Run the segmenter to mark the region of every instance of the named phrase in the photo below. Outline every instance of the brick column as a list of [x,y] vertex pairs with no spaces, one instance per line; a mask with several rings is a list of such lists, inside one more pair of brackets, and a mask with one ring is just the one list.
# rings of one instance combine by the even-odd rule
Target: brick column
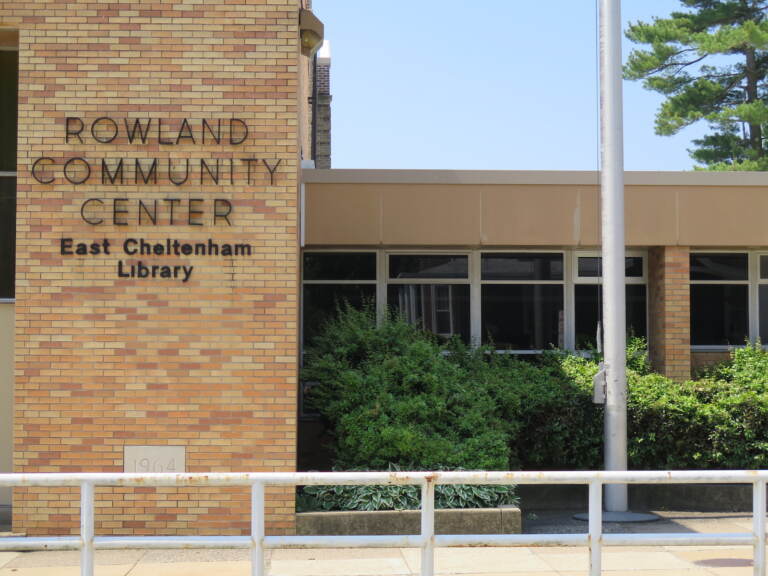
[[[295,471],[298,325],[298,203],[300,92],[299,0],[209,0],[202,2],[7,1],[0,2],[0,24],[19,28],[18,199],[16,248],[14,470],[19,473],[60,472],[185,471],[192,472]],[[250,534],[250,497],[248,487],[149,487],[97,489],[95,527],[98,534]],[[13,528],[30,535],[78,534],[78,494],[68,488],[17,489],[13,491]],[[294,488],[270,487],[266,497],[267,531],[274,534],[294,532]],[[32,172],[38,158],[44,158],[46,177]],[[134,458],[130,454],[169,453],[181,456]]]
[[668,377],[680,381],[689,379],[691,374],[689,252],[689,247],[666,246],[651,248],[649,252],[649,290],[648,294],[649,316],[649,339],[650,357],[653,369]]

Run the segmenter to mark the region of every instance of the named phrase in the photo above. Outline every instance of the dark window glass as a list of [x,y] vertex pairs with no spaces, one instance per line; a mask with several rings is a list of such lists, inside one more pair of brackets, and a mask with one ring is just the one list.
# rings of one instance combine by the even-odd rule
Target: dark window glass
[[482,280],[563,280],[563,254],[539,253],[490,253],[482,255]]
[[311,344],[312,339],[320,333],[325,323],[335,317],[339,308],[347,303],[356,308],[361,309],[365,304],[375,305],[375,285],[331,285],[325,284],[319,285],[305,284],[303,288],[303,340],[305,344]]
[[[591,284],[575,285],[575,343],[577,349],[587,349],[596,347],[596,336],[597,322],[602,316],[600,309],[602,305],[602,286]],[[646,285],[628,284],[626,288],[626,315],[627,337],[635,336],[646,337],[647,332],[646,323]]]
[[691,341],[693,345],[743,345],[748,335],[748,287],[744,285],[691,285]]
[[760,338],[763,345],[768,344],[768,285],[759,285],[759,322]]
[[389,277],[393,279],[432,278],[441,279],[468,278],[468,257],[460,255],[389,255]]
[[446,338],[458,334],[465,342],[469,343],[470,335],[470,286],[466,284],[451,285],[445,284],[411,284],[409,285],[389,285],[388,290],[388,304],[391,309],[397,311],[408,321],[425,330]]
[[690,280],[718,280],[735,281],[748,279],[748,259],[747,254],[742,253],[738,254],[730,253],[696,253],[690,255]]
[[18,102],[17,98],[18,76],[18,51],[4,51],[0,50],[0,171],[16,171],[17,114]]
[[[578,257],[578,277],[600,277],[602,274],[602,258],[598,256],[592,257]],[[642,257],[625,257],[625,277],[642,277],[643,273],[643,261]]]
[[768,256],[760,256],[760,279],[768,279]]
[[564,330],[563,299],[563,285],[529,285],[525,284],[509,285],[482,285],[482,330],[484,342],[492,341],[498,348],[529,349],[547,349],[553,346],[562,347]]
[[376,253],[348,253],[326,252],[305,252],[303,259],[303,272],[305,280],[376,280]]
[[15,227],[16,205],[16,178],[0,178],[0,298],[15,298],[14,286],[15,282]]

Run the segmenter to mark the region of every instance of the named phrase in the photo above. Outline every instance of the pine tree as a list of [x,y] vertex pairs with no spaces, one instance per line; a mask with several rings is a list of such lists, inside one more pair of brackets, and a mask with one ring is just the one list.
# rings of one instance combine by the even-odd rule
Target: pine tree
[[679,0],[689,11],[674,12],[667,18],[655,18],[652,23],[638,22],[629,25],[626,35],[631,41],[649,48],[632,50],[624,70],[626,79],[643,80],[644,87],[667,97],[656,114],[655,130],[658,135],[673,135],[685,127],[702,120],[709,122],[712,133],[692,142],[697,147],[688,151],[694,160],[711,170],[768,170],[768,157],[763,130],[768,121],[768,88],[765,83],[768,72],[768,1],[742,0]]

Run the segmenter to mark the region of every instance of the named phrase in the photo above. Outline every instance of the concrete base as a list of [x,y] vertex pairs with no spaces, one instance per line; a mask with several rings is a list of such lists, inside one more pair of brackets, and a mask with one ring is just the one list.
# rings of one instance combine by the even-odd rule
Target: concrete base
[[[359,535],[418,534],[420,530],[420,510],[407,510],[405,511],[351,512],[318,512],[300,513],[296,515],[296,529],[298,535]],[[519,507],[506,507],[483,509],[443,509],[435,511],[435,528],[437,534],[508,534],[521,533],[521,515]]]
[[[643,523],[656,521],[660,519],[656,514],[646,513],[640,513],[628,511],[624,512],[615,512],[603,511],[602,516],[602,523]],[[573,515],[576,520],[588,521],[589,517],[588,513],[581,513]]]

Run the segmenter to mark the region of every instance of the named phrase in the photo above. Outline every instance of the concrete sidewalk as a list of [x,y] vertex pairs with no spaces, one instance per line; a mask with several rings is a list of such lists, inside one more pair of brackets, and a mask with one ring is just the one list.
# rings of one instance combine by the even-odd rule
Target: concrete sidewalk
[[[695,547],[630,548],[609,548],[603,552],[604,575],[613,576],[752,576],[750,547],[731,547],[727,548]],[[436,553],[436,570],[438,574],[535,576],[585,576],[588,571],[588,556],[585,548],[477,548],[473,549],[438,549]],[[193,551],[138,550],[134,551],[97,551],[95,574],[100,576],[249,576],[250,568],[246,551],[211,550]],[[419,574],[419,551],[414,549],[382,549],[341,550],[311,550],[273,551],[268,574],[275,576],[374,576]],[[78,552],[40,552],[18,553],[0,552],[0,576],[79,576]]]
[[[603,552],[603,572],[608,576],[752,576],[752,547],[700,547],[639,547],[605,548]],[[461,549],[437,549],[436,554],[436,570],[437,574],[532,576],[585,576],[588,570],[588,553],[586,548],[467,548]],[[247,550],[119,550],[115,551],[96,551],[96,576],[249,576],[250,570]],[[419,574],[419,549],[339,549],[335,550],[280,550],[271,552],[269,574],[273,576],[374,576]],[[606,525],[606,532],[748,532],[752,523],[749,514],[706,514],[662,512],[663,521],[650,524],[624,525]],[[79,552],[39,552],[17,553],[0,552],[0,576],[79,576]],[[585,523],[571,523],[569,517],[561,513],[559,518],[530,518],[531,531],[565,532],[586,530]]]

